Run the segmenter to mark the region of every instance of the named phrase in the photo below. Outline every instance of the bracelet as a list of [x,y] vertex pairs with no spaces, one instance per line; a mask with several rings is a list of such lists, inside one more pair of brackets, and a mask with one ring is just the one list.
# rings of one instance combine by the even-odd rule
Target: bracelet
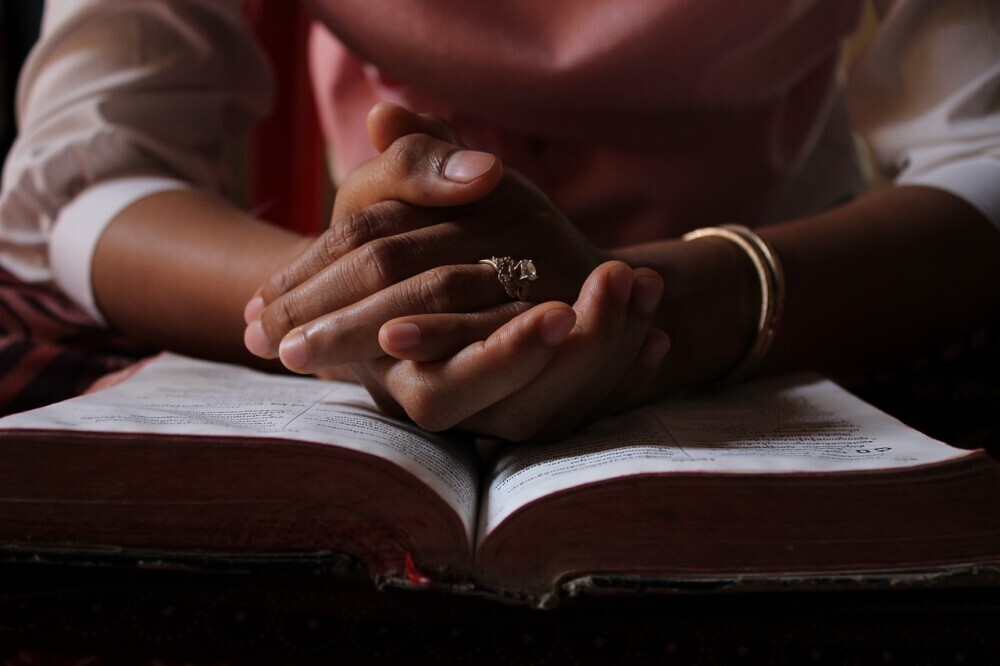
[[758,278],[761,296],[760,309],[754,341],[737,365],[722,378],[721,383],[727,384],[736,382],[752,372],[761,362],[771,347],[781,321],[784,303],[785,283],[784,276],[780,262],[772,247],[758,235],[745,226],[737,225],[725,225],[696,229],[682,236],[683,242],[710,237],[722,238],[734,243],[743,250],[752,262]]

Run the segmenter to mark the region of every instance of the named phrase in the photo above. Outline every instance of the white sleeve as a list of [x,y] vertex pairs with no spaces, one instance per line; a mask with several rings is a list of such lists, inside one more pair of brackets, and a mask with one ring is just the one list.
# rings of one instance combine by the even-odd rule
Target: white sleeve
[[[239,0],[55,0],[46,4],[41,37],[24,66],[17,95],[19,133],[4,166],[0,203],[0,265],[27,281],[58,281],[64,290],[96,315],[90,290],[90,257],[105,225],[131,202],[158,191],[192,186],[221,191],[228,183],[225,155],[229,142],[266,114],[271,104],[272,84],[269,66],[247,27]],[[67,206],[78,197],[79,205]]]
[[920,184],[952,192],[977,208],[1000,229],[1000,3],[996,0],[899,0],[883,3],[887,10],[877,38],[850,75],[848,94],[854,123],[866,137],[879,164],[899,184]]
[[99,323],[104,324],[105,320],[96,303],[93,292],[91,274],[93,256],[96,246],[108,223],[126,208],[140,199],[158,192],[189,188],[188,184],[175,179],[159,176],[131,176],[98,182],[87,188],[63,207],[53,228],[49,244],[49,258],[54,280],[67,295]]

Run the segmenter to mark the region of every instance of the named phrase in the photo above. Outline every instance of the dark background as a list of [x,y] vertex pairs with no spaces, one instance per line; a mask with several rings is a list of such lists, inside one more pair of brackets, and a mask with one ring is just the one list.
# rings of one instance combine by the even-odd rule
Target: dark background
[[24,59],[37,37],[44,0],[0,0],[0,162],[4,158],[16,134],[14,115],[14,104],[17,74]]

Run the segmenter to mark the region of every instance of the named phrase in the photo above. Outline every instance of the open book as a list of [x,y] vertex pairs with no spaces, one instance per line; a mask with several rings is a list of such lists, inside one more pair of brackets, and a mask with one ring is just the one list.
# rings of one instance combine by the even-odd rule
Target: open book
[[486,457],[470,439],[434,435],[380,413],[362,388],[349,384],[275,375],[164,354],[121,383],[96,393],[0,420],[0,549],[9,553],[110,553],[169,561],[171,557],[281,558],[343,552],[361,561],[377,582],[410,586],[448,586],[546,605],[567,594],[622,588],[674,589],[796,581],[880,581],[885,583],[996,571],[1000,561],[1000,465],[981,452],[962,451],[925,437],[832,384],[816,377],[795,377],[748,384],[704,397],[667,401],[597,423],[566,440],[547,444],[499,445]]

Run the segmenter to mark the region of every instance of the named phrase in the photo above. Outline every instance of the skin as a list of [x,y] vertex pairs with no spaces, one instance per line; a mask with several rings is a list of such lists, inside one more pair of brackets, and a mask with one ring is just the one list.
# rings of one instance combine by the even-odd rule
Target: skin
[[[346,365],[386,409],[406,414],[428,429],[462,428],[515,440],[558,436],[590,418],[672,392],[706,386],[735,366],[752,340],[759,299],[754,271],[740,249],[725,240],[665,241],[608,250],[593,249],[531,184],[478,153],[456,181],[447,168],[462,148],[441,121],[380,104],[369,119],[369,134],[380,155],[351,174],[339,190],[330,229],[315,241],[258,224],[204,194],[186,192],[155,195],[125,210],[102,237],[94,261],[95,294],[108,318],[128,333],[162,346],[211,357],[241,360],[240,330],[253,354],[299,372],[326,373]],[[942,190],[892,186],[815,217],[765,227],[760,232],[782,258],[788,286],[783,324],[760,373],[812,369],[835,374],[848,373],[907,356],[982,321],[1000,308],[1000,234],[972,207]],[[475,261],[499,253],[535,259],[541,276],[530,295],[535,305],[509,303],[491,268]]]
[[248,353],[242,344],[244,304],[262,282],[284,266],[309,246],[311,240],[253,219],[210,193],[187,190],[160,193],[140,200],[120,213],[109,225],[95,249],[92,272],[93,287],[98,306],[112,324],[130,336],[159,347],[206,358],[258,365],[275,366]]

